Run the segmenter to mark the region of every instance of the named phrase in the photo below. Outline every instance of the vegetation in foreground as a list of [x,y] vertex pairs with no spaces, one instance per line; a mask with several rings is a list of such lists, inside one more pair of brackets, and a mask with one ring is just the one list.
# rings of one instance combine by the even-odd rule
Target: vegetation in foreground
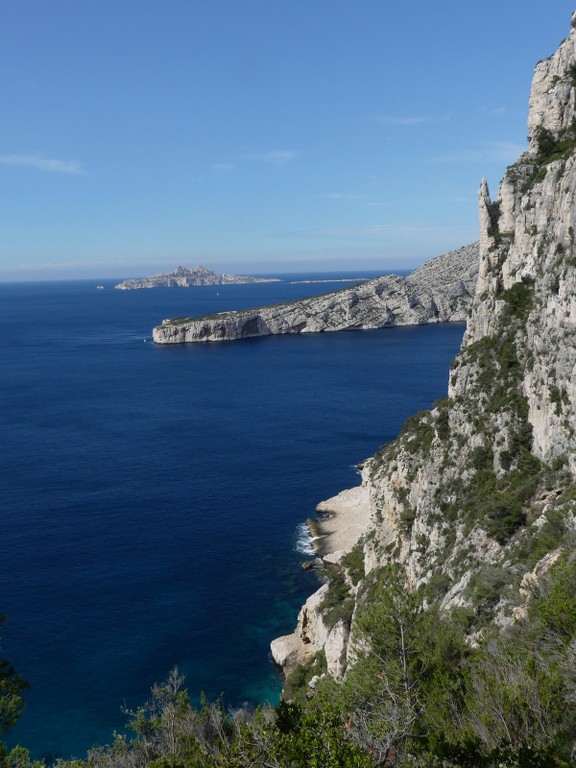
[[[435,607],[424,609],[423,594],[406,592],[393,569],[383,569],[371,578],[370,599],[358,609],[356,646],[358,657],[342,683],[325,676],[318,677],[313,691],[308,687],[291,687],[291,701],[254,710],[225,711],[219,702],[202,701],[199,707],[192,706],[181,675],[175,668],[164,682],[153,687],[150,700],[128,715],[125,733],[114,734],[112,744],[92,749],[84,760],[58,761],[59,768],[366,768],[395,765],[401,768],[529,767],[539,768],[572,766],[576,759],[576,560],[564,556],[548,573],[529,603],[527,614],[503,631],[486,631],[481,640],[471,644],[467,635],[471,619],[465,610],[442,616]],[[4,735],[21,714],[26,683],[5,659],[0,664],[0,736]],[[43,768],[43,763],[31,761],[25,748],[0,746],[0,768]]]

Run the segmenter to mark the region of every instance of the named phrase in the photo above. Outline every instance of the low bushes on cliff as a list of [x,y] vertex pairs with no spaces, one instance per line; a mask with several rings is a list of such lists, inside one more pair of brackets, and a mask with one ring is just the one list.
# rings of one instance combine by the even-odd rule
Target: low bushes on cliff
[[[528,617],[501,633],[493,629],[478,637],[474,647],[465,640],[469,625],[467,617],[458,611],[444,617],[435,609],[424,610],[421,594],[407,592],[394,569],[387,568],[374,575],[368,598],[358,610],[355,643],[359,658],[342,683],[327,679],[319,688],[312,706],[336,705],[349,724],[352,738],[376,758],[376,765],[548,767],[564,768],[571,765],[576,743],[576,666],[576,562],[564,558],[548,573],[530,605]],[[486,599],[497,598],[507,574],[494,571],[482,576]]]
[[[59,761],[58,768],[303,768],[371,768],[376,765],[400,768],[565,768],[573,764],[576,742],[576,561],[566,554],[541,579],[528,608],[528,616],[503,632],[493,631],[478,637],[475,647],[465,641],[470,622],[461,611],[444,616],[434,607],[425,610],[423,593],[406,591],[400,573],[391,567],[370,573],[359,608],[354,645],[358,659],[343,682],[324,677],[311,700],[303,695],[300,704],[285,702],[276,707],[227,712],[219,702],[202,701],[199,707],[192,706],[181,675],[174,669],[165,681],[153,687],[150,700],[129,714],[125,733],[116,734],[112,744],[91,750],[86,760]],[[3,729],[11,724],[20,712],[22,683],[6,661],[0,694]],[[0,768],[46,768],[42,763],[32,763],[25,749],[0,750]]]

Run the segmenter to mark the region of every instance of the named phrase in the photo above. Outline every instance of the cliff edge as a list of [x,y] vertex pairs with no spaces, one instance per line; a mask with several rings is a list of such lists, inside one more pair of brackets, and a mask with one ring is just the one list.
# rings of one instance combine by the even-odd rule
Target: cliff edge
[[[417,596],[423,610],[434,605],[447,615],[458,609],[466,615],[468,641],[475,645],[490,629],[502,630],[523,619],[538,586],[557,560],[574,558],[576,520],[576,168],[576,13],[570,33],[553,56],[536,66],[530,98],[528,150],[506,172],[494,201],[484,179],[479,190],[480,246],[478,279],[462,347],[451,368],[449,391],[433,410],[416,414],[407,421],[398,438],[364,463],[362,486],[371,519],[356,553],[362,562],[361,574],[344,560],[337,578],[328,572],[328,581],[304,605],[284,659],[280,642],[273,643],[274,656],[289,671],[322,653],[327,663],[321,675],[343,680],[358,655],[358,616],[363,607],[380,599],[374,590],[374,574],[393,568],[405,590]],[[338,588],[338,601],[347,600],[348,611],[329,618]]]

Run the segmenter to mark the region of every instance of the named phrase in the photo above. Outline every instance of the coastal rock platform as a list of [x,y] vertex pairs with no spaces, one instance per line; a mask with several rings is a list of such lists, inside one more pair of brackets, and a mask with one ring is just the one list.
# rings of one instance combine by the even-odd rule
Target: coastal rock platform
[[313,543],[319,555],[327,562],[335,562],[351,550],[368,528],[370,517],[369,496],[367,487],[361,485],[353,488],[344,490],[336,496],[317,505],[316,509],[321,517],[307,521],[313,535]]

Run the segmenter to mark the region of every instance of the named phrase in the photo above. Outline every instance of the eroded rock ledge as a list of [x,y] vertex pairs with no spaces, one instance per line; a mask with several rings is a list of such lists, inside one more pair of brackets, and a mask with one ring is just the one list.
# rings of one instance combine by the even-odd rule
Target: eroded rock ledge
[[158,344],[226,341],[278,334],[377,329],[388,326],[464,321],[474,292],[478,273],[479,245],[475,243],[438,257],[426,263],[408,276],[387,275],[328,294],[288,303],[249,310],[230,311],[204,317],[168,319],[153,330],[153,340]]

